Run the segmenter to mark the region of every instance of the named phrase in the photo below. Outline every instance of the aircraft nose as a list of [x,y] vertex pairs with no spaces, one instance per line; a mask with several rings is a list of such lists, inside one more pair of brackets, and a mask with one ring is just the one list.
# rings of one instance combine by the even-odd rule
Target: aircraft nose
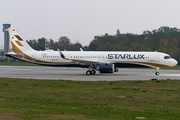
[[176,66],[178,62],[174,59],[173,59],[171,63],[172,66]]

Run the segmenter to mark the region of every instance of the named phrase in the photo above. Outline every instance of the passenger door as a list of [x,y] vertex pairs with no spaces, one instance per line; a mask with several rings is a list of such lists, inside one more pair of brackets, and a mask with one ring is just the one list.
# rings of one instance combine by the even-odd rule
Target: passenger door
[[155,53],[155,62],[159,63],[159,54],[157,53]]

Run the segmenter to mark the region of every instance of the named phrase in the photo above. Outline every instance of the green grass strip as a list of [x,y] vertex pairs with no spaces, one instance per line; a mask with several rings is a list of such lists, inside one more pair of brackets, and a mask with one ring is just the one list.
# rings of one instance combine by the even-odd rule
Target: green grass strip
[[160,80],[140,81],[90,81],[48,80],[20,79],[4,78],[0,78],[0,118],[5,119],[48,119],[56,120],[59,119],[79,119],[83,120],[88,119],[92,120],[103,119],[112,120],[116,119],[125,120],[133,120],[138,117],[145,118],[149,120],[153,119],[162,120],[167,120],[169,119],[174,120],[180,118],[180,80]]

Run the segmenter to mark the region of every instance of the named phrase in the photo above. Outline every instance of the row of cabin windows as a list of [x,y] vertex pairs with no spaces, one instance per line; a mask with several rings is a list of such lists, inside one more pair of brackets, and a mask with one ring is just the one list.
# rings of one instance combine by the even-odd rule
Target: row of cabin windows
[[[74,56],[74,58],[106,58],[108,57],[102,56]],[[60,56],[43,56],[43,58],[60,58]],[[168,56],[164,56],[164,59],[170,59],[172,57]],[[73,58],[73,56],[70,56],[70,58]],[[147,58],[149,59],[149,57],[144,57]]]
[[59,56],[43,56],[43,58],[62,58]]
[[69,57],[72,58],[106,58],[108,57],[100,56],[73,56],[75,57],[71,56]]
[[[99,56],[74,56],[74,58],[108,58],[103,56],[101,56],[103,57]],[[62,58],[59,56],[43,56],[43,58]],[[70,56],[70,58],[73,58],[73,56]]]

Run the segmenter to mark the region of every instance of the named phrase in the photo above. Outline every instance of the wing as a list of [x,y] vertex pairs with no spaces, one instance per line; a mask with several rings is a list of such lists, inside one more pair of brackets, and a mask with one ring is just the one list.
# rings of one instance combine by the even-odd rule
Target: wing
[[81,60],[69,58],[67,57],[58,49],[59,53],[63,59],[70,60],[74,62],[77,62],[83,64],[89,65],[93,65],[106,64],[110,62],[101,61],[89,60]]

